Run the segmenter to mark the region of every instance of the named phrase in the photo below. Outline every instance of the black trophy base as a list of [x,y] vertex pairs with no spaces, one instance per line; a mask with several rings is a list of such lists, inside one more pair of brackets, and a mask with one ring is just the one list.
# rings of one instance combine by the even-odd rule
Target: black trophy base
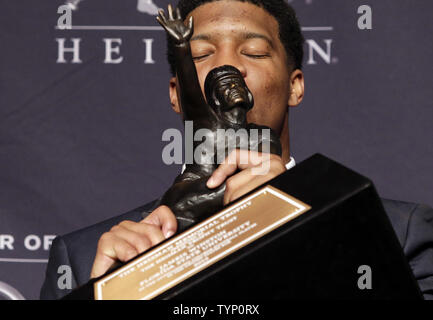
[[[157,299],[201,300],[230,299],[414,299],[422,299],[419,289],[381,202],[371,181],[360,175],[321,155],[315,155],[268,183],[312,207],[312,209],[304,214],[211,266],[159,296]],[[71,293],[66,299],[93,299],[93,286],[89,284]]]

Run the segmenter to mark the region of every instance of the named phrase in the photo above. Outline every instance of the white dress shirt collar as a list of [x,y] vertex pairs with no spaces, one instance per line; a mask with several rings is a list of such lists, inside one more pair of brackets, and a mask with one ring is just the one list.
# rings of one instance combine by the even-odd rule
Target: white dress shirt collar
[[286,169],[289,170],[293,168],[295,165],[296,167],[296,162],[294,158],[292,157],[290,157],[290,161],[286,164]]

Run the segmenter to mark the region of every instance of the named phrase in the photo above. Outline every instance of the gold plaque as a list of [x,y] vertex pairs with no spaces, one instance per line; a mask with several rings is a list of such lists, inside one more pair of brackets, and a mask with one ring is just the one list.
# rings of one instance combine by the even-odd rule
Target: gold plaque
[[119,269],[103,278],[94,284],[95,300],[148,300],[154,298],[220,260],[309,210],[311,207],[271,186],[266,186],[248,197],[171,239],[163,244],[158,246]]

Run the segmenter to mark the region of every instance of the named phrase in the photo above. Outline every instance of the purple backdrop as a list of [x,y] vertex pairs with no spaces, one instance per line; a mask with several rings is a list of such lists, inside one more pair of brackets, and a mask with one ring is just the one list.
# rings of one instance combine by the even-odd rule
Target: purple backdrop
[[[37,298],[44,274],[50,242],[54,235],[67,233],[124,212],[144,204],[161,195],[180,170],[179,166],[165,166],[160,155],[165,144],[161,138],[165,128],[182,128],[181,120],[170,109],[168,97],[168,66],[165,59],[165,35],[157,26],[154,16],[137,10],[140,0],[87,0],[79,3],[79,10],[73,13],[73,25],[82,28],[71,30],[55,29],[59,15],[56,10],[64,1],[13,1],[1,0],[0,6],[0,280],[14,286],[27,298]],[[382,197],[432,204],[433,178],[433,118],[431,80],[432,25],[431,20],[432,2],[401,0],[364,1],[330,0],[293,0],[307,39],[305,64],[306,96],[301,106],[291,112],[290,122],[293,157],[299,162],[316,152],[320,152],[371,178]],[[371,5],[373,16],[373,30],[359,30],[357,8],[364,4]],[[106,63],[106,42],[120,49],[111,55],[118,63]],[[63,64],[61,47],[72,48],[75,40],[75,52],[65,51]],[[165,8],[169,0],[155,0],[155,4]],[[109,29],[114,26],[136,26],[127,30]],[[91,30],[96,26],[102,26],[101,30]]]

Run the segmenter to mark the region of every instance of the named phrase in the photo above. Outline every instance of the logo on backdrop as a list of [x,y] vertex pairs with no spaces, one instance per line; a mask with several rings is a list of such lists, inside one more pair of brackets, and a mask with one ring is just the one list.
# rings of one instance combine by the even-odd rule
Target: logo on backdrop
[[[84,62],[80,52],[85,46],[85,38],[87,33],[97,30],[110,31],[110,35],[115,31],[142,32],[147,31],[153,34],[163,31],[161,27],[155,24],[150,26],[112,25],[105,26],[91,25],[75,25],[73,22],[73,15],[79,11],[80,5],[85,0],[68,0],[65,4],[59,7],[57,11],[58,17],[56,29],[61,30],[61,35],[55,39],[57,46],[57,64],[80,64]],[[305,46],[307,59],[306,65],[329,65],[338,63],[338,58],[333,56],[334,40],[332,36],[334,31],[334,26],[303,26],[302,30],[304,33],[306,40]],[[110,37],[102,37],[100,42],[101,52],[105,52],[100,59],[101,63],[114,65],[121,64],[127,59],[135,59],[138,63],[146,65],[156,63],[153,53],[153,47],[155,40],[154,36],[144,38],[139,36],[136,40],[143,44],[143,51],[137,56],[136,52],[129,53],[122,49],[123,39],[119,36],[114,38]],[[138,12],[153,16],[157,14],[159,8],[155,0],[138,0],[136,8]],[[72,30],[80,32],[80,36],[69,37],[67,33]],[[304,0],[306,5],[312,5],[314,0]],[[158,41],[165,41],[165,37],[158,37]],[[296,1],[288,0],[289,4]]]
[[[137,3],[137,10],[140,12],[152,15],[157,15],[158,13],[159,7],[158,7],[154,4],[153,0],[138,0]],[[66,2],[65,0],[65,5],[69,7],[70,9],[75,11],[79,9],[79,4],[85,0],[67,0]]]
[[12,235],[8,234],[0,234],[0,252],[9,252],[17,250],[24,250],[32,252],[45,251],[49,251],[51,246],[52,242],[56,236],[54,235],[42,235],[30,234],[18,239]]

